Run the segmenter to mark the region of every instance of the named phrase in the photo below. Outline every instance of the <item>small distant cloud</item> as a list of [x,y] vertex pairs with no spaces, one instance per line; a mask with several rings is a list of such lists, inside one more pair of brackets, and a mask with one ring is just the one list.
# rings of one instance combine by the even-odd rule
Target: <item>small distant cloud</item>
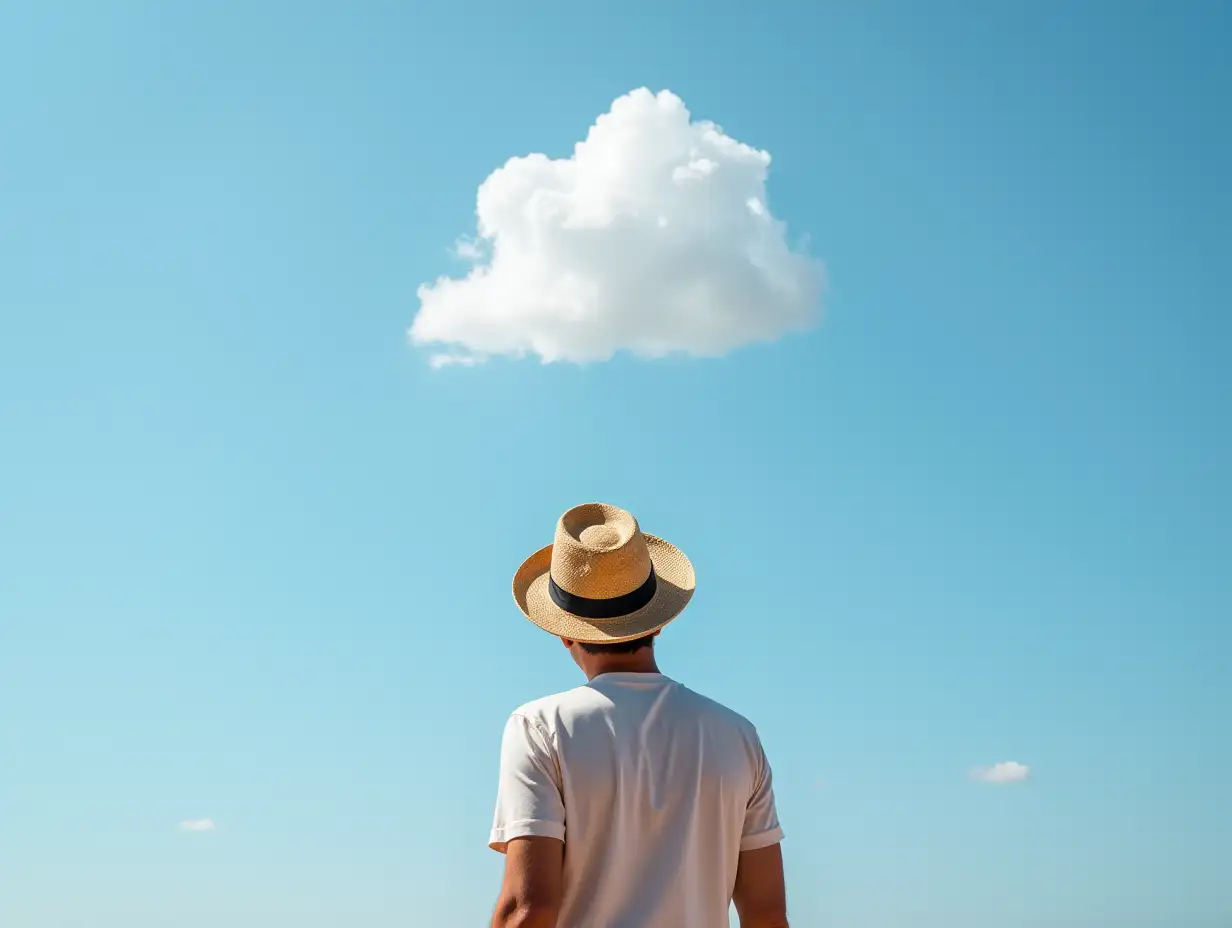
[[216,830],[216,826],[212,819],[207,818],[184,820],[179,825],[181,830],[195,832],[212,831]]
[[451,366],[457,366],[470,367],[476,365],[481,360],[474,356],[466,355],[436,354],[431,357],[429,361],[430,366],[434,369],[439,369]]
[[987,767],[977,767],[970,772],[970,778],[978,782],[997,784],[1004,784],[1025,781],[1030,776],[1030,769],[1027,765],[1014,761],[1002,761]]
[[453,249],[453,253],[457,258],[468,261],[475,262],[482,260],[486,254],[483,246],[479,241],[463,236],[456,241]]

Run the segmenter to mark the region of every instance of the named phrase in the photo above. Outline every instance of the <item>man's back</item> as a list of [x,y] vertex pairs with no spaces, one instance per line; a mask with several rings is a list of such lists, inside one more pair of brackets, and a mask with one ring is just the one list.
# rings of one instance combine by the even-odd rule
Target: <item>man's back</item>
[[774,805],[770,770],[754,727],[741,716],[657,673],[601,673],[586,686],[527,704],[511,716],[504,735],[499,796],[491,844],[500,850],[513,838],[538,835],[564,840],[564,895],[557,924],[561,928],[726,928],[740,853],[774,845],[783,838]]

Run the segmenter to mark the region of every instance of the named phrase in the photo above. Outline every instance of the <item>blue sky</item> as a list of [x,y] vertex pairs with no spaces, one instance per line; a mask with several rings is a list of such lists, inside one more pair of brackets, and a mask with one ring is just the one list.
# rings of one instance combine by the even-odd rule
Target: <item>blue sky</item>
[[[486,849],[501,723],[518,702],[578,682],[564,650],[522,620],[508,595],[511,574],[568,505],[594,498],[622,505],[691,554],[700,580],[694,604],[660,641],[664,670],[755,719],[776,769],[795,922],[805,927],[1212,928],[1229,924],[1230,606],[1232,336],[1225,269],[1232,236],[1229,7],[1216,3],[503,4],[116,3],[10,3],[0,11],[0,923],[16,928],[476,925],[489,914],[501,860]],[[771,154],[772,211],[826,263],[830,288],[819,327],[716,359],[616,360],[585,366],[504,360],[434,371],[407,338],[419,283],[463,270],[449,248],[474,227],[476,186],[508,157],[539,151],[564,158],[615,98],[641,85],[679,93],[694,115]],[[969,769],[1010,759],[1031,766],[1026,783],[972,783]],[[185,833],[178,823],[202,817],[217,830]]]

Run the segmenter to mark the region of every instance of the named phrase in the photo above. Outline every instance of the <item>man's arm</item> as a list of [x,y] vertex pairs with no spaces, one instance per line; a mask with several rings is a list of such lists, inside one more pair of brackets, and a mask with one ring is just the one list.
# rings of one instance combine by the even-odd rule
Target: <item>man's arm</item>
[[741,928],[788,928],[785,887],[781,845],[776,843],[764,848],[740,852],[733,899],[740,921]]
[[555,928],[563,894],[563,842],[554,838],[533,836],[514,838],[507,843],[504,877],[502,887],[492,922],[492,928]]

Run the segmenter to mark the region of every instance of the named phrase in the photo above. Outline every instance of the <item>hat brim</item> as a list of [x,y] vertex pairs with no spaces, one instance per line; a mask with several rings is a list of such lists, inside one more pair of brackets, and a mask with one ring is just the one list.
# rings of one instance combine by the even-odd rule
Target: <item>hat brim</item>
[[563,610],[552,600],[547,590],[553,545],[549,545],[538,551],[525,561],[514,576],[513,595],[523,614],[534,624],[553,635],[585,643],[618,643],[643,637],[664,627],[684,610],[695,591],[695,574],[691,562],[678,548],[654,536],[644,535],[656,576],[656,590],[653,599],[639,610],[621,618],[597,620],[579,617]]

